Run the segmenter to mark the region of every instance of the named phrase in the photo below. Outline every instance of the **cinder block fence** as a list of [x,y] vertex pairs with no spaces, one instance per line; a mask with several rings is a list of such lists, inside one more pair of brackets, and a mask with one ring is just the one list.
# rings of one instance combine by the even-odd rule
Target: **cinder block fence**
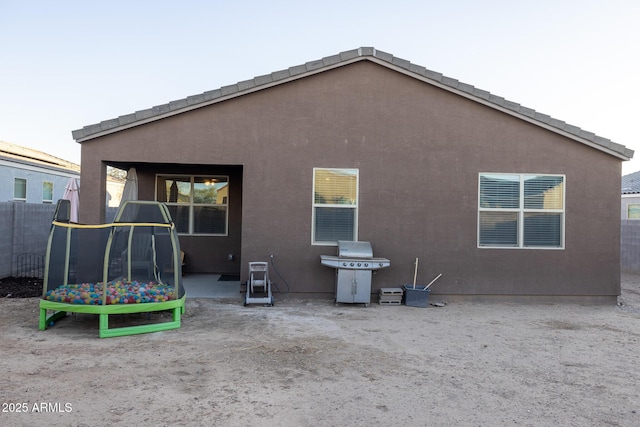
[[640,220],[626,220],[624,218],[621,222],[621,267],[623,272],[640,273]]
[[16,202],[2,202],[0,206],[0,250],[0,278],[18,275],[18,257],[23,254],[45,255],[48,236],[56,205]]

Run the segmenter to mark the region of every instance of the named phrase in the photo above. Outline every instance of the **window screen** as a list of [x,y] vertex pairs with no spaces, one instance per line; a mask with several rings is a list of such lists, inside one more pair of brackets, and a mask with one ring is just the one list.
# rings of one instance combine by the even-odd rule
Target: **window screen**
[[14,181],[14,199],[19,200],[26,200],[26,189],[27,183],[26,179],[19,178],[15,178]]
[[43,194],[42,198],[44,203],[52,203],[53,199],[53,183],[51,182],[43,182]]
[[479,174],[479,184],[478,243],[480,247],[551,248],[562,248],[564,244],[564,219],[565,177],[560,175],[506,174]]
[[313,234],[312,239],[314,243],[335,243],[339,240],[357,240],[357,217],[358,195],[358,169],[336,169],[314,168],[313,219]]

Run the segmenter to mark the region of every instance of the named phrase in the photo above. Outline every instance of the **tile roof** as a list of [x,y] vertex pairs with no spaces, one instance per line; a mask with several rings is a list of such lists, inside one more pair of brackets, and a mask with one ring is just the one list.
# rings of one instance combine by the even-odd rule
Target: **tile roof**
[[635,194],[640,193],[640,171],[632,173],[622,176],[621,181],[621,194]]
[[80,173],[80,165],[71,162],[51,155],[34,149],[18,145],[0,141],[0,159],[14,162],[70,172]]
[[202,93],[108,120],[72,131],[73,138],[78,142],[84,141],[202,107],[328,70],[363,60],[368,60],[395,70],[412,77],[496,109],[588,145],[624,160],[629,160],[633,155],[633,150],[587,131],[503,98],[410,62],[371,47],[361,47],[283,70]]

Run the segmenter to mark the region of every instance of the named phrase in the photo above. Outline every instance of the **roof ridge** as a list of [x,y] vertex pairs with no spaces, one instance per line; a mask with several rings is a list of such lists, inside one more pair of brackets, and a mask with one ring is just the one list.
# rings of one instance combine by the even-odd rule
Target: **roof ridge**
[[627,160],[633,156],[634,151],[603,137],[514,102],[437,72],[372,47],[361,47],[346,51],[268,74],[259,76],[181,99],[91,125],[72,131],[72,136],[77,142],[122,128],[126,128],[215,103],[233,97],[263,89],[307,75],[367,59],[392,67],[409,75],[418,76],[426,81],[510,114],[517,115],[526,120],[571,137],[582,140],[599,149]]

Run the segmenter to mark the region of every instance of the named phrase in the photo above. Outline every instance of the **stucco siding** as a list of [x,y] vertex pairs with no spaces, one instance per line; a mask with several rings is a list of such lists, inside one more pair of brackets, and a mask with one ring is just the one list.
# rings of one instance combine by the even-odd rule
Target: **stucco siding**
[[[440,272],[444,275],[432,292],[453,297],[468,295],[558,295],[613,296],[619,293],[620,225],[617,207],[620,182],[620,160],[543,128],[378,65],[363,61],[82,143],[83,184],[81,221],[99,221],[104,201],[103,179],[96,173],[106,162],[158,164],[241,165],[242,204],[237,206],[241,219],[239,268],[246,280],[246,261],[268,260],[270,253],[296,292],[332,293],[334,271],[319,264],[319,254],[335,254],[335,247],[311,245],[312,191],[313,167],[359,169],[359,240],[372,241],[375,255],[390,258],[392,265],[373,276],[374,293],[380,287],[396,287],[412,280],[414,259],[420,258],[419,282],[425,283]],[[563,250],[477,248],[478,174],[484,172],[566,174],[566,242]],[[153,198],[154,174],[141,175],[141,192]]]

